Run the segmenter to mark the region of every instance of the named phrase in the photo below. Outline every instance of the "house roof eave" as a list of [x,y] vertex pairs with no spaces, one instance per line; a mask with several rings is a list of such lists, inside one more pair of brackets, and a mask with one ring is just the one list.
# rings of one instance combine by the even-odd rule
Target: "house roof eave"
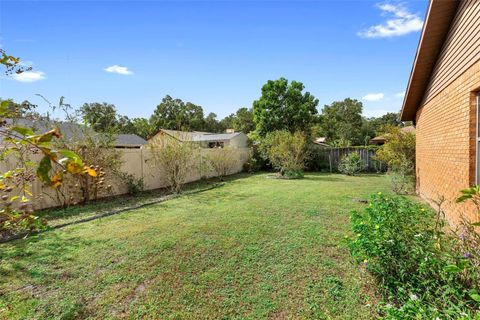
[[422,102],[424,94],[429,82],[438,57],[441,51],[445,39],[449,31],[451,22],[455,14],[460,1],[456,0],[430,0],[429,7],[427,11],[424,25],[417,49],[401,111],[400,119],[403,121],[413,120],[417,110]]

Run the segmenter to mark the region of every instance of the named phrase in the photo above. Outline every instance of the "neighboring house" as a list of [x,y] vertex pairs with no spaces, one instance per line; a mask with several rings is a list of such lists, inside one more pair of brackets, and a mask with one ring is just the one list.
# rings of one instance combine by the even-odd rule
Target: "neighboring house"
[[147,144],[147,141],[139,136],[134,134],[120,134],[116,135],[115,147],[121,149],[119,148],[129,149],[136,148],[140,148]]
[[479,123],[480,59],[480,0],[447,1],[443,0],[431,0],[410,78],[401,113],[401,121],[413,121],[416,126],[416,157],[417,191],[419,195],[431,202],[443,200],[442,207],[451,223],[457,223],[463,213],[472,219],[479,220],[477,209],[472,205],[455,203],[460,190],[480,183],[480,140]]
[[327,142],[327,138],[325,137],[320,137],[316,138],[313,142],[314,144],[324,147],[330,147],[330,146]]
[[168,139],[174,139],[183,142],[192,142],[196,143],[203,148],[221,148],[225,147],[238,148],[244,148],[248,147],[247,142],[247,136],[241,132],[219,133],[199,132],[197,131],[191,132],[172,130],[161,129],[154,135],[148,139],[148,143],[150,144],[163,141],[168,141]]
[[[54,128],[58,128],[63,136],[68,139],[82,139],[84,134],[85,130],[90,130],[90,136],[94,137],[97,136],[98,138],[102,137],[103,133],[95,133],[91,128],[82,127],[82,125],[68,122],[53,122],[46,120],[16,119],[14,122],[20,126],[31,128],[36,134],[39,134],[53,129]],[[134,134],[115,134],[113,144],[115,148],[123,149],[128,148],[140,148],[148,143],[147,141],[140,137]],[[12,124],[12,119],[7,119],[8,123]]]
[[[378,146],[382,145],[386,142],[386,138],[383,136],[381,135],[370,139],[370,141],[369,141],[371,145],[378,145]],[[407,127],[400,128],[401,132],[407,133],[412,132],[410,133],[415,133],[415,127],[413,126],[407,126]]]

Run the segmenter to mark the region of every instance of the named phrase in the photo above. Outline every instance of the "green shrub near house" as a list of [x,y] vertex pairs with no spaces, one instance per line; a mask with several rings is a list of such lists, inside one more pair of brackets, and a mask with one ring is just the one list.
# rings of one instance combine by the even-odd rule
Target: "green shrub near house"
[[469,253],[456,250],[458,241],[453,234],[446,234],[443,230],[444,224],[432,212],[406,198],[397,196],[385,196],[380,193],[373,196],[367,207],[362,211],[353,212],[351,218],[353,238],[348,238],[348,245],[353,256],[364,268],[376,278],[385,301],[382,311],[387,319],[472,319],[480,316],[479,271],[469,257]]
[[346,155],[342,157],[338,166],[338,170],[342,173],[348,175],[355,175],[359,173],[365,169],[365,166],[359,154],[355,152]]
[[306,162],[309,157],[309,154],[307,148],[307,140],[306,135],[302,132],[297,132],[293,133],[286,131],[275,131],[267,134],[267,136],[260,142],[260,152],[264,158],[268,160],[274,169],[278,170],[280,177],[291,179],[302,178]]

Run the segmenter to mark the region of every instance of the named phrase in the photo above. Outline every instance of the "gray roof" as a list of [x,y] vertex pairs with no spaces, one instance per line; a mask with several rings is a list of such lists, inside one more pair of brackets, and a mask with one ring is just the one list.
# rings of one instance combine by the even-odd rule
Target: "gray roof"
[[137,135],[133,134],[118,134],[116,137],[116,146],[131,147],[143,146],[143,145],[147,144],[147,141]]
[[196,131],[190,132],[184,131],[172,130],[162,129],[161,131],[181,141],[205,142],[214,141],[223,141],[230,140],[235,137],[244,133],[239,132],[231,133],[218,133],[202,132]]
[[[55,122],[47,120],[16,119],[14,122],[20,126],[31,128],[37,134],[48,131],[54,128],[58,128],[63,136],[68,139],[77,138],[81,138],[86,130],[90,130],[94,134],[94,130],[79,124],[68,122]],[[115,137],[115,147],[139,147],[148,143],[144,139],[134,134],[116,134]],[[11,119],[7,119],[8,124],[12,126],[13,122]],[[97,133],[98,137],[100,137],[102,133]],[[2,139],[0,136],[0,142]]]
[[196,141],[213,141],[226,140],[230,140],[235,137],[241,134],[240,132],[235,132],[237,133],[224,133],[216,134],[212,133],[204,134],[200,136],[197,139],[199,140],[193,140]]
[[205,132],[191,132],[175,130],[161,129],[160,132],[163,132],[178,140],[183,142],[186,141],[198,141],[198,140],[200,136],[205,134]]

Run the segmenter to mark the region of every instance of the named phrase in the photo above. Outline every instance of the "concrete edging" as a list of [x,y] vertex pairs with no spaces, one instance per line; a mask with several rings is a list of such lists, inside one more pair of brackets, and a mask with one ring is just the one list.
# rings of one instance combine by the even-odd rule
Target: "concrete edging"
[[4,243],[19,239],[25,238],[32,235],[36,235],[40,234],[57,229],[63,228],[67,226],[78,224],[91,221],[110,216],[137,209],[164,202],[165,201],[181,197],[182,196],[195,194],[214,189],[225,185],[225,182],[214,184],[206,188],[198,189],[178,194],[171,194],[155,199],[151,201],[119,209],[106,212],[85,218],[77,220],[56,225],[51,227],[44,230],[37,231],[31,232],[25,232],[13,235],[4,239],[0,239],[0,243]]

